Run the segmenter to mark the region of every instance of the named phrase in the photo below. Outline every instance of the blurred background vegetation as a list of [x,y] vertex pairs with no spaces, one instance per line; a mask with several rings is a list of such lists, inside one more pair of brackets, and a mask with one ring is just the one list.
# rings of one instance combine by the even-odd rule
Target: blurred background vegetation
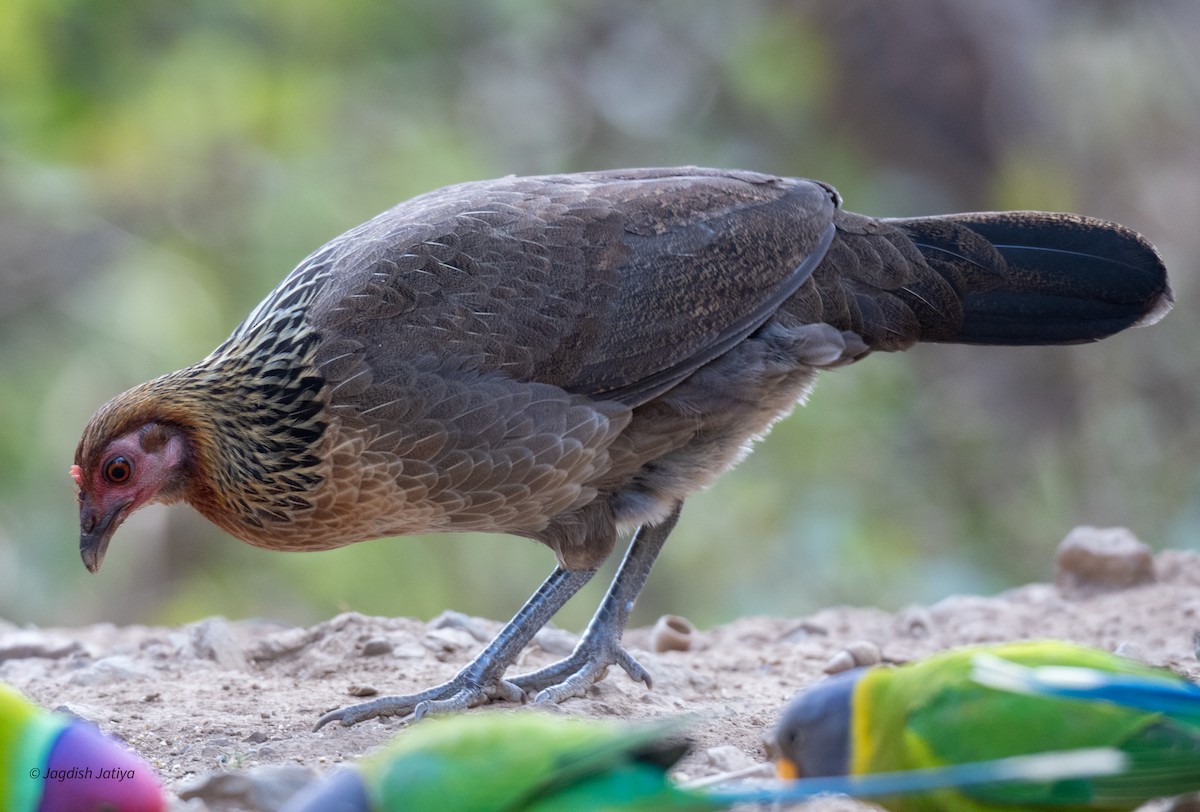
[[[1149,235],[1167,258],[1179,304],[1164,323],[1088,347],[1010,350],[929,346],[824,375],[809,405],[783,422],[738,471],[691,500],[638,608],[635,624],[674,610],[705,626],[754,612],[793,616],[836,601],[894,607],[1050,577],[1054,545],[1076,523],[1127,525],[1154,547],[1200,547],[1200,440],[1196,362],[1200,192],[1200,8],[1193,0],[957,0],[684,0],[650,3],[639,0],[395,0],[385,3],[241,0],[7,0],[0,28],[0,617],[39,624],[188,621],[211,614],[310,622],[344,609],[428,617],[447,607],[505,619],[553,566],[549,552],[528,542],[500,536],[445,536],[379,541],[314,555],[261,552],[225,536],[186,508],[149,508],[124,525],[99,576],[87,576],[77,556],[77,508],[66,472],[81,428],[99,403],[130,386],[203,357],[293,265],[319,244],[402,199],[449,183],[502,175],[693,163],[814,177],[836,184],[852,210],[883,216],[1000,208],[1071,210],[1121,221]],[[561,626],[581,628],[604,586],[597,582],[560,615]]]

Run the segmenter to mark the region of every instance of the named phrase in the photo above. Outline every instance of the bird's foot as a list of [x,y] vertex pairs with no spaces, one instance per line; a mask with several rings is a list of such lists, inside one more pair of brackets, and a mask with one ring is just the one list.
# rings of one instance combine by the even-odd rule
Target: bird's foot
[[649,673],[620,643],[618,634],[585,634],[570,656],[537,671],[515,677],[507,682],[533,696],[533,703],[557,704],[568,698],[584,695],[589,687],[604,678],[610,665],[618,665],[636,682],[643,682],[648,688],[652,688],[652,679]]
[[399,716],[415,721],[430,713],[438,714],[464,710],[494,700],[525,702],[526,694],[523,688],[502,677],[536,632],[595,574],[592,570],[569,571],[557,567],[513,618],[480,653],[453,678],[447,682],[417,694],[402,696],[387,696],[368,702],[339,709],[326,714],[317,721],[315,731],[335,720],[347,727],[375,717]]
[[570,656],[537,671],[512,678],[510,684],[532,695],[534,703],[557,704],[570,697],[583,696],[589,687],[604,678],[610,665],[618,665],[635,681],[652,688],[652,679],[649,673],[621,644],[621,637],[635,600],[662,545],[678,518],[680,508],[677,504],[671,514],[659,524],[641,528],[635,536],[604,599],[581,639]]
[[336,720],[346,727],[372,718],[398,716],[415,721],[429,714],[440,714],[460,711],[498,699],[513,702],[525,702],[525,691],[501,677],[478,677],[469,666],[451,680],[417,694],[398,696],[385,696],[372,701],[340,708],[323,715],[315,725],[314,731]]

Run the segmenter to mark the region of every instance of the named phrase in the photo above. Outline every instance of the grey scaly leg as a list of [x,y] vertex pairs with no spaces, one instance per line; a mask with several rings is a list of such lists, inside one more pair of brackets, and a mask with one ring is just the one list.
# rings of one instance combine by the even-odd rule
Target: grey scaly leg
[[642,682],[651,687],[651,675],[621,646],[620,639],[636,600],[660,551],[679,517],[682,505],[680,503],[661,524],[639,528],[606,595],[572,654],[565,659],[534,672],[513,678],[510,684],[534,694],[534,703],[557,703],[569,697],[583,695],[587,688],[603,677],[611,664],[620,665],[633,680]]

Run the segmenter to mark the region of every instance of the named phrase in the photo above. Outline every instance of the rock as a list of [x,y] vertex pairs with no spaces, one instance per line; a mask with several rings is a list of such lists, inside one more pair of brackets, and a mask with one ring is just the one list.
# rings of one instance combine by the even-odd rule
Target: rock
[[392,657],[398,659],[419,659],[424,657],[428,654],[428,650],[417,638],[404,634],[399,641],[393,640],[393,644]]
[[427,648],[433,652],[443,654],[452,653],[458,650],[474,648],[478,643],[478,639],[468,631],[461,628],[448,627],[444,628],[435,628],[428,631],[421,642]]
[[93,705],[74,702],[66,702],[54,708],[54,712],[63,713],[99,726],[113,720],[112,712]]
[[664,615],[658,619],[651,632],[651,651],[658,653],[669,651],[688,651],[692,646],[696,630],[695,626],[685,618],[675,615]]
[[1056,568],[1055,583],[1060,594],[1069,599],[1079,599],[1105,592],[1117,591],[1155,582],[1151,549],[1125,528],[1098,528],[1082,526],[1072,530],[1060,544],[1056,553]]
[[897,633],[903,636],[916,639],[928,637],[934,625],[933,617],[929,610],[920,606],[908,606],[898,614],[895,625]]
[[190,627],[190,643],[193,655],[197,658],[211,660],[226,670],[249,671],[248,663],[227,621],[222,618],[207,618]]
[[793,643],[809,639],[813,637],[827,637],[829,634],[829,629],[825,626],[805,619],[794,628],[785,633],[779,638],[779,642],[786,643]]
[[471,617],[461,612],[447,609],[427,623],[430,630],[456,629],[465,631],[478,642],[489,642],[493,637],[480,619]]
[[882,661],[882,653],[879,646],[869,641],[862,640],[849,643],[845,648],[835,654],[827,663],[824,668],[825,673],[830,674],[838,673],[859,667],[876,665]]
[[148,668],[127,655],[115,655],[95,661],[69,676],[68,683],[77,686],[94,686],[151,679],[155,676]]
[[709,748],[705,751],[705,756],[710,766],[723,773],[729,773],[736,772],[757,766],[758,762],[741,750],[733,745],[722,745]]
[[183,800],[199,799],[210,807],[222,809],[232,806],[252,812],[274,812],[282,807],[287,800],[315,777],[315,773],[311,769],[297,765],[268,765],[256,767],[236,773],[228,772],[218,772],[201,776],[189,782],[179,789],[178,796]]
[[277,632],[259,641],[245,653],[250,659],[261,662],[266,662],[281,658],[299,651],[309,645],[315,640],[317,635],[313,630],[296,627]]
[[572,653],[578,641],[578,636],[568,631],[556,627],[546,626],[536,633],[532,642],[548,654],[555,656],[560,656],[564,657]]
[[383,637],[374,637],[364,642],[360,652],[362,656],[366,657],[387,655],[392,653],[393,647],[391,641]]
[[0,639],[0,662],[12,659],[39,658],[50,659],[59,659],[83,651],[83,646],[79,642],[47,636],[43,633],[25,630],[5,633]]
[[1121,641],[1112,652],[1116,655],[1147,664],[1147,658],[1141,647],[1137,643],[1129,641]]
[[195,798],[186,801],[176,797],[169,803],[168,812],[211,812],[208,806],[202,800]]

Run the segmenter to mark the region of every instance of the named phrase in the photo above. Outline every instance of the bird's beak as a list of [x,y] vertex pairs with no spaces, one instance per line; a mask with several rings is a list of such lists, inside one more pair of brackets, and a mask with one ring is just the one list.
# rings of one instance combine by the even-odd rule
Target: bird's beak
[[123,520],[131,503],[125,502],[115,505],[103,514],[89,506],[87,499],[82,499],[80,507],[80,554],[86,569],[95,574],[101,565],[111,537]]
[[779,778],[786,780],[798,780],[801,776],[798,765],[792,759],[780,757],[776,763],[776,768]]

